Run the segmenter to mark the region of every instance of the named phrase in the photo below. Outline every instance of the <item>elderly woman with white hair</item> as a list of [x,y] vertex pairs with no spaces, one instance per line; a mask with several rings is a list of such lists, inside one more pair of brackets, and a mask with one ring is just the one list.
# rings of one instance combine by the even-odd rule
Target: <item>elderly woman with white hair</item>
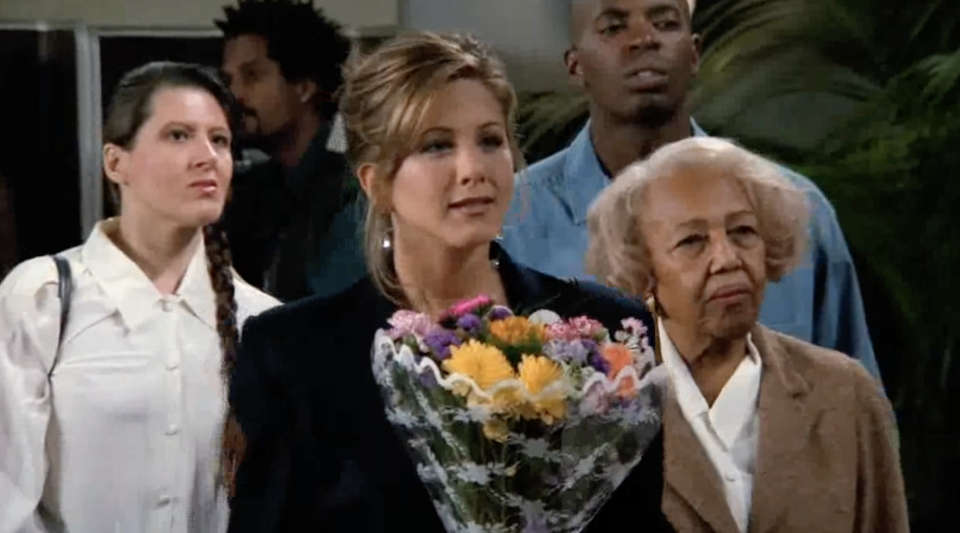
[[657,351],[668,371],[670,392],[664,416],[665,480],[662,508],[677,531],[729,533],[855,533],[905,532],[909,530],[904,488],[890,406],[878,383],[852,358],[775,332],[757,323],[766,283],[777,281],[802,259],[808,216],[804,193],[781,176],[775,165],[723,139],[694,137],[669,145],[623,171],[594,203],[587,218],[591,241],[586,264],[598,280],[645,299],[657,316]]

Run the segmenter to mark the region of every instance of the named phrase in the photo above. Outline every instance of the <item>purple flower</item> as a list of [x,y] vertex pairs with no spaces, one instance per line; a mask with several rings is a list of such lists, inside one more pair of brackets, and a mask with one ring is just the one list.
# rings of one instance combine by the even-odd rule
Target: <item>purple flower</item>
[[[435,375],[428,367],[424,367],[423,370],[418,371],[417,379],[420,384],[427,388],[432,388],[438,385]],[[424,356],[416,356],[416,362],[419,366],[423,360]]]
[[419,374],[418,381],[419,379],[420,384],[427,388],[433,388],[439,385],[437,381],[434,373],[430,370],[426,370]]
[[581,342],[587,351],[587,359],[590,365],[596,370],[604,374],[606,374],[609,368],[608,363],[602,355],[596,342],[586,339]]
[[513,316],[513,312],[508,308],[500,305],[492,307],[488,314],[489,320],[493,321],[497,320],[501,320],[508,317]]
[[543,348],[545,354],[552,359],[559,361],[581,364],[586,362],[589,354],[588,350],[580,340],[568,341],[556,339],[548,341]]
[[424,342],[435,355],[438,360],[444,360],[450,356],[450,346],[459,346],[461,342],[460,338],[452,331],[444,329],[436,329],[425,337]]
[[470,333],[474,332],[480,329],[482,325],[481,319],[475,315],[471,314],[461,316],[457,321],[457,327],[458,327]]
[[606,374],[608,373],[609,367],[608,363],[603,357],[598,354],[590,356],[590,365],[596,370],[601,373]]

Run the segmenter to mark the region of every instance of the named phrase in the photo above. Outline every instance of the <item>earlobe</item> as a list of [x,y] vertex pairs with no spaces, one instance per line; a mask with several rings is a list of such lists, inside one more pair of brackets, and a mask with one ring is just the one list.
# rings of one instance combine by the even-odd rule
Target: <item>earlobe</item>
[[318,94],[318,87],[316,83],[312,81],[304,81],[297,85],[297,90],[301,103],[306,104]]
[[699,69],[702,50],[702,42],[701,37],[698,33],[693,35],[692,44],[693,49],[692,52],[692,59],[691,72],[694,76],[698,73]]
[[578,51],[572,47],[564,52],[564,60],[567,70],[568,78],[573,85],[581,88],[583,87],[582,76],[582,71],[579,62]]

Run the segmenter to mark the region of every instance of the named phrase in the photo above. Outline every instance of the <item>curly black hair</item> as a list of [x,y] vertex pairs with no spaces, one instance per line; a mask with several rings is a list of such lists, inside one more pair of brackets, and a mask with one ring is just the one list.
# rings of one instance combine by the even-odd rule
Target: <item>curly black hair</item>
[[329,118],[336,112],[336,103],[330,101],[343,83],[343,66],[351,52],[352,42],[343,34],[341,25],[323,15],[322,10],[313,6],[313,0],[239,0],[237,6],[224,6],[225,19],[214,21],[226,40],[243,35],[255,35],[265,38],[268,48],[268,56],[277,63],[284,77],[291,81],[309,80],[315,82],[321,92],[328,94],[331,98],[321,99],[320,111]]

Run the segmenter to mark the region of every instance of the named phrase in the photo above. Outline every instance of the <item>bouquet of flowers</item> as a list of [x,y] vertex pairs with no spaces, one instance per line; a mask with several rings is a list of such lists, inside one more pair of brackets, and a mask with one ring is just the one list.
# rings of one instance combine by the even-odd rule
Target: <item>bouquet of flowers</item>
[[522,317],[482,296],[456,304],[440,321],[412,311],[397,311],[389,321],[391,328],[377,332],[373,354],[373,370],[385,400],[388,418],[405,439],[447,531],[454,532],[580,532],[639,461],[660,428],[662,370],[657,365],[642,321],[627,318],[612,339],[605,326],[587,316],[563,320],[553,311],[543,310]]

